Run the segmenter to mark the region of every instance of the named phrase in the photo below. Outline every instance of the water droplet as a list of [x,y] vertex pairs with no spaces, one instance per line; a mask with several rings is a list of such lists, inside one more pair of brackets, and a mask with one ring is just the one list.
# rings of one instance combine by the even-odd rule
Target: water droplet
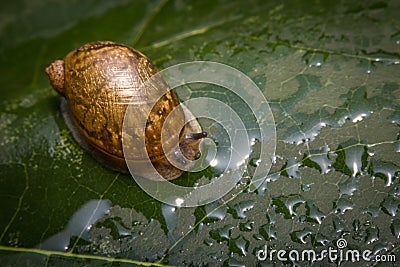
[[218,242],[227,241],[231,240],[230,239],[232,229],[235,227],[229,224],[227,225],[220,229],[214,229],[210,231],[210,237]]
[[307,221],[311,222],[315,222],[319,224],[321,224],[322,221],[326,216],[316,207],[314,202],[312,201],[307,201],[306,204],[307,213],[306,211],[307,219]]
[[239,224],[239,229],[242,231],[249,232],[247,231],[252,231],[254,226],[254,221],[247,221]]
[[324,236],[318,233],[317,233],[314,241],[312,241],[316,244],[314,245],[319,245],[325,247],[332,241],[330,240]]
[[358,232],[360,230],[361,224],[360,220],[356,219],[354,219],[352,224],[353,226],[354,232]]
[[214,242],[213,244],[213,241],[207,238],[202,242],[205,244],[205,245],[210,247],[213,246]]
[[400,64],[400,59],[398,55],[399,54],[387,52],[383,50],[377,50],[379,51],[368,53],[363,53],[370,58],[372,58],[373,61],[383,63],[381,64],[388,65],[393,65]]
[[400,142],[398,142],[394,144],[394,150],[398,153],[400,153]]
[[275,225],[273,224],[265,224],[261,226],[259,231],[262,236],[263,236],[266,241],[275,240],[277,239],[277,230]]
[[373,158],[371,160],[371,165],[370,170],[373,171],[373,176],[378,177],[379,177],[385,180],[386,184],[386,186],[392,186],[394,182],[395,178],[399,178],[400,170],[400,168],[391,162],[384,162],[378,161]]
[[366,240],[365,240],[367,244],[370,244],[379,240],[379,232],[377,228],[375,227],[368,227],[366,231],[367,233]]
[[358,190],[358,180],[356,177],[352,176],[353,177],[350,177],[345,181],[341,183],[338,184],[339,190],[341,195],[347,195],[351,196],[355,193],[354,192]]
[[273,182],[277,181],[280,177],[280,173],[276,173],[269,175],[266,180],[269,182]]
[[259,166],[261,162],[261,159],[259,158],[252,158],[249,163],[250,166],[255,167]]
[[313,232],[312,230],[308,228],[304,228],[303,230],[294,231],[290,233],[291,239],[293,241],[301,244],[305,244],[306,242],[306,240],[305,239],[313,234]]
[[243,237],[244,236],[239,235],[237,238],[233,239],[230,240],[229,245],[229,249],[231,253],[235,253],[241,256],[246,256],[250,242]]
[[330,150],[328,146],[324,146],[322,149],[318,150],[312,150],[311,149],[310,154],[304,156],[303,161],[304,165],[310,167],[318,169],[322,174],[324,174],[328,173],[331,169],[332,163],[330,159],[328,158],[328,154]]
[[287,196],[282,196],[276,197],[272,199],[272,202],[275,207],[275,212],[278,213],[284,214],[285,219],[290,219],[296,215],[295,210],[296,210],[298,206],[299,206],[306,201],[299,195],[291,195]]
[[46,250],[65,251],[69,244],[71,237],[75,236],[79,236],[81,239],[88,240],[88,232],[89,226],[93,224],[98,220],[104,216],[106,212],[110,209],[112,203],[108,200],[90,200],[83,205],[73,214],[64,230],[52,236],[40,244],[35,247]]
[[301,189],[303,192],[307,192],[311,190],[312,185],[314,185],[314,183],[307,183],[309,184],[302,183],[301,185]]
[[173,230],[176,228],[178,220],[178,217],[176,213],[177,208],[176,207],[165,204],[162,204],[161,207],[161,211],[167,226],[168,232],[168,237],[171,238],[173,239],[171,240],[175,240],[175,239],[172,234]]
[[288,129],[283,138],[284,141],[291,144],[295,144],[297,145],[308,142],[313,141],[318,135],[322,128],[326,127],[327,124],[328,126],[328,122],[323,122],[319,121],[322,119],[318,118],[314,120],[308,119],[303,122],[305,123],[301,125],[301,129],[299,131],[298,126],[296,126]]
[[328,56],[329,55],[317,52],[306,52],[303,56],[302,58],[305,63],[310,67],[321,67],[326,60]]
[[333,166],[336,170],[346,174],[354,177],[358,174],[363,174],[362,172],[367,164],[366,160],[368,156],[367,147],[358,143],[354,140],[350,140],[343,145],[339,145],[338,149],[336,150],[337,158]]
[[346,149],[346,163],[348,167],[352,172],[352,176],[354,176],[358,173],[361,173],[362,161],[362,157],[364,153],[364,147],[356,146],[358,147],[353,147]]
[[247,201],[242,201],[230,207],[233,212],[232,213],[235,219],[236,218],[246,218],[245,212],[248,211],[254,207],[255,201],[253,200],[245,200]]
[[370,205],[369,207],[362,209],[362,213],[365,214],[369,214],[373,217],[378,217],[381,212],[380,208],[378,206]]
[[130,236],[135,237],[132,232],[128,229],[124,227],[118,222],[116,220],[112,220],[116,228],[117,228],[119,237],[128,236]]
[[263,240],[263,239],[262,235],[261,235],[257,233],[255,233],[254,235],[253,233],[253,238],[256,240],[261,241],[259,240]]
[[399,198],[400,196],[400,184],[396,184],[396,186],[392,187],[390,190],[390,195],[391,193],[394,197]]
[[293,178],[300,178],[299,168],[302,164],[297,161],[297,158],[293,157],[295,158],[288,158],[287,163],[283,168],[283,174],[287,174],[288,177]]
[[267,190],[268,192],[268,183],[273,182],[279,179],[280,175],[279,171],[278,173],[270,174],[267,177],[263,182],[258,188],[257,191],[258,195],[264,195]]
[[275,214],[272,210],[268,210],[266,213],[266,218],[268,223],[271,224],[276,224],[276,212]]
[[400,32],[398,32],[394,34],[391,36],[391,41],[392,41],[398,45],[400,45]]
[[227,209],[228,209],[226,206],[222,205],[216,201],[209,204],[205,205],[205,211],[207,215],[207,218],[212,219],[220,220],[220,221],[224,219],[227,213]]
[[365,117],[367,117],[368,114],[364,113],[359,113],[361,114],[356,114],[353,119],[352,122],[354,123],[362,121]]
[[258,195],[262,196],[264,195],[267,190],[268,192],[268,176],[267,179],[265,179],[257,189],[257,191],[256,191]]
[[246,265],[238,260],[234,258],[230,258],[229,261],[229,267],[246,267]]
[[339,213],[343,214],[348,210],[352,210],[354,208],[354,204],[350,201],[344,198],[340,198],[334,203],[335,213]]
[[210,165],[212,167],[214,167],[218,165],[218,159],[214,158],[215,159],[211,160]]
[[383,212],[392,216],[397,216],[400,204],[400,200],[398,199],[396,199],[392,196],[390,195],[386,197],[380,205],[381,208]]
[[182,207],[180,206],[184,203],[184,199],[180,198],[176,198],[175,202],[176,206],[175,204],[176,207]]
[[392,234],[398,239],[400,239],[400,219],[397,218],[393,220],[390,227],[391,229]]
[[333,217],[332,220],[332,222],[334,230],[330,235],[331,236],[334,238],[336,238],[340,236],[344,230],[344,224],[340,219],[339,217]]
[[370,74],[376,70],[376,68],[375,63],[369,60],[363,59],[362,58],[359,62],[358,67],[359,67],[368,74]]

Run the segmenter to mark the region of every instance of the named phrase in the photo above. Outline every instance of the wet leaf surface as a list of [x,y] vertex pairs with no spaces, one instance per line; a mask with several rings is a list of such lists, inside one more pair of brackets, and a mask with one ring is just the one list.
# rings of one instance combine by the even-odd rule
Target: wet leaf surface
[[[337,250],[337,241],[344,237],[348,249],[363,251],[370,250],[374,260],[383,255],[393,255],[400,260],[400,152],[400,30],[398,22],[399,3],[395,1],[340,2],[336,1],[271,1],[267,2],[211,1],[160,1],[156,2],[119,0],[115,1],[14,1],[0,10],[0,85],[2,97],[0,101],[0,262],[6,266],[37,265],[148,265],[152,262],[157,265],[232,266],[276,265],[291,264],[291,260],[268,259],[257,261],[258,250],[314,250],[319,252],[330,247]],[[238,69],[253,79],[270,103],[275,118],[278,140],[273,166],[266,180],[256,192],[250,192],[247,184],[241,183],[221,200],[196,208],[181,208],[171,207],[154,200],[138,187],[130,176],[116,173],[103,168],[79,147],[66,127],[60,112],[60,99],[49,83],[43,69],[51,60],[64,57],[67,52],[87,42],[106,39],[126,43],[145,53],[160,69],[189,60],[207,60],[225,63]],[[235,107],[235,100],[210,88],[193,91],[193,96],[214,96]],[[183,175],[178,184],[195,183],[200,176],[212,177],[212,170],[208,169],[199,175]],[[316,263],[330,266],[353,263],[326,258]],[[312,263],[299,260],[298,264],[306,266]]]

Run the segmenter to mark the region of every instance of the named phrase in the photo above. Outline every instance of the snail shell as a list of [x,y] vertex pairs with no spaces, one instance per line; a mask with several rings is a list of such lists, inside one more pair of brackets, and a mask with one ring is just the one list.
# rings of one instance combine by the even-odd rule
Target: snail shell
[[[181,131],[177,131],[190,113],[187,109],[181,108],[177,97],[169,88],[165,81],[158,79],[157,86],[141,87],[145,81],[159,71],[146,56],[131,47],[108,41],[101,41],[86,44],[71,52],[62,60],[56,60],[47,67],[46,72],[54,89],[67,100],[62,102],[61,108],[66,123],[77,142],[97,160],[111,169],[126,173],[128,170],[122,147],[122,130],[124,118],[128,105],[135,105],[135,119],[147,119],[146,127],[129,138],[145,138],[146,150],[151,161],[158,173],[162,175],[164,179],[171,180],[180,176],[183,172],[169,163],[165,154],[176,154],[175,151],[164,151],[161,141],[161,130],[168,115],[174,108],[180,108],[169,125],[165,125],[164,129],[171,140],[179,137],[179,147],[185,158],[192,160],[199,156],[199,144],[202,138],[206,136],[196,120],[192,120],[184,126]],[[129,154],[135,156],[129,160],[141,161],[146,156],[139,152],[144,148],[129,147]],[[163,96],[155,103],[151,101],[157,90],[164,90]],[[136,170],[139,175],[146,177],[146,170]],[[150,108],[151,113],[141,112]]]

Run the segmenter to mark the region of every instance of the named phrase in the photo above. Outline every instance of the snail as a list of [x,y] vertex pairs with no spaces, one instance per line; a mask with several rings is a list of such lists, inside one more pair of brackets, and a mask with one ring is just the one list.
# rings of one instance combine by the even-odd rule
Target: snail
[[[150,77],[156,74],[158,70],[145,55],[128,46],[110,41],[99,41],[86,44],[67,54],[64,60],[54,60],[45,70],[49,77],[52,87],[64,98],[61,103],[61,108],[64,119],[75,140],[98,161],[110,169],[125,173],[129,172],[124,155],[124,149],[122,143],[122,130],[124,118],[128,105],[134,105],[137,111],[131,120],[135,120],[145,116],[146,125],[143,130],[128,138],[145,138],[145,148],[153,166],[164,179],[171,180],[179,177],[184,172],[168,162],[167,155],[177,154],[186,157],[178,160],[185,162],[185,159],[193,160],[199,157],[200,153],[199,145],[202,139],[207,135],[196,120],[191,120],[184,125],[185,116],[191,115],[189,111],[179,106],[179,101],[175,93],[169,89],[168,84],[162,79],[157,81],[157,86],[141,87]],[[180,153],[174,151],[164,151],[161,141],[161,130],[162,126],[171,140],[178,137]],[[131,160],[141,162],[144,156],[139,151],[144,148],[130,147]],[[180,109],[168,125],[163,126],[164,122],[171,111],[176,108]],[[150,101],[157,90],[165,90],[161,97],[154,104]],[[141,175],[146,176],[146,170],[135,170]],[[151,108],[151,112],[147,114],[141,111]]]

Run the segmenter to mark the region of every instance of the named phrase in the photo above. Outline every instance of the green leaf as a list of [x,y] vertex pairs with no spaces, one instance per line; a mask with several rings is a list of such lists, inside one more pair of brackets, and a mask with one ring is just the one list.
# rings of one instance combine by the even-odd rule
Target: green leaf
[[[0,192],[0,262],[6,266],[47,265],[175,265],[214,266],[270,264],[274,265],[291,264],[290,260],[279,260],[276,256],[263,262],[256,259],[258,250],[310,250],[337,249],[337,241],[343,237],[347,242],[346,249],[371,250],[373,257],[385,255],[400,258],[400,53],[400,31],[398,21],[399,1],[251,1],[94,1],[23,1],[17,0],[3,5],[0,11]],[[277,145],[274,163],[267,179],[256,192],[248,191],[249,184],[243,183],[219,201],[198,208],[173,208],[159,202],[145,193],[130,176],[108,170],[91,158],[74,140],[61,115],[59,96],[51,87],[43,69],[47,64],[83,44],[94,40],[112,40],[130,45],[143,52],[161,69],[178,63],[197,60],[206,60],[225,63],[245,73],[255,82],[268,100],[273,111],[277,132]],[[193,91],[193,96],[213,96],[235,108],[236,100],[211,88]],[[212,177],[215,173],[210,167],[200,174],[183,175],[176,183],[190,186],[203,176]],[[334,266],[340,263],[326,258],[320,264]],[[310,265],[308,261],[299,261],[300,265]]]

